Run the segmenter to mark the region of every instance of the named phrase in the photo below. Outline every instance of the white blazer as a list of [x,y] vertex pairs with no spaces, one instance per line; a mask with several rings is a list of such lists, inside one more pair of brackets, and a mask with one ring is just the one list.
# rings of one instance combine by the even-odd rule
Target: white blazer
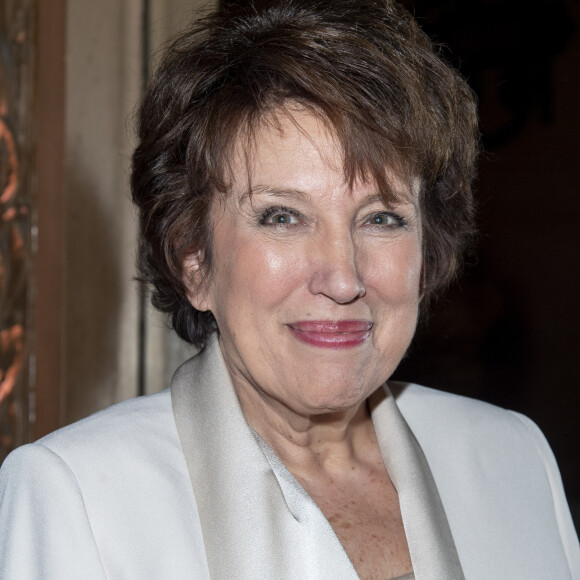
[[[216,340],[204,352],[183,365],[173,379],[171,390],[122,403],[12,452],[0,470],[0,578],[10,580],[87,578],[138,579],[356,580],[357,574],[325,517],[272,452],[256,439],[243,417]],[[372,416],[385,465],[397,489],[416,580],[490,579],[529,580],[580,579],[580,551],[554,459],[539,429],[523,416],[479,402],[414,385],[396,384],[378,391],[370,399]]]

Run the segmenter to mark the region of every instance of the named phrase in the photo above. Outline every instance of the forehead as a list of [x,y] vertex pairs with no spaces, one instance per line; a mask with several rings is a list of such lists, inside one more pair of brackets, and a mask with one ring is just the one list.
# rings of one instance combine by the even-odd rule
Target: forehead
[[374,194],[380,193],[387,198],[397,198],[406,202],[417,198],[419,180],[406,180],[399,177],[396,172],[388,168],[384,168],[384,176],[387,187],[380,188],[368,170],[364,176],[362,171],[353,179],[348,176],[343,145],[328,121],[322,116],[297,106],[281,108],[264,116],[255,128],[241,132],[233,148],[230,160],[230,193],[242,195],[263,189],[276,188],[309,192],[319,192],[333,190],[370,191]]
[[327,123],[312,113],[298,109],[281,109],[264,116],[253,130],[242,132],[233,150],[231,170],[235,188],[251,189],[265,180],[275,181],[280,185],[300,187],[302,185],[312,185],[312,173],[322,172],[333,175],[335,179],[344,181],[344,166],[342,148]]

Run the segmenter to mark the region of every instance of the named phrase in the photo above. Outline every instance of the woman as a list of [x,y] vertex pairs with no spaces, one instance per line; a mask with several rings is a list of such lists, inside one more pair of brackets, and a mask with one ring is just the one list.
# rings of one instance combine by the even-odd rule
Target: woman
[[475,107],[469,88],[438,56],[408,14],[392,2],[326,1],[305,3],[292,1],[225,10],[183,34],[169,50],[142,105],[131,186],[142,224],[141,269],[154,289],[154,305],[170,314],[179,336],[201,348],[201,353],[178,369],[169,391],[118,405],[13,453],[2,469],[2,536],[0,568],[4,577],[341,579],[580,578],[580,553],[552,454],[536,427],[518,414],[413,385],[385,385],[412,340],[420,308],[452,278],[473,228],[471,189],[477,146]]

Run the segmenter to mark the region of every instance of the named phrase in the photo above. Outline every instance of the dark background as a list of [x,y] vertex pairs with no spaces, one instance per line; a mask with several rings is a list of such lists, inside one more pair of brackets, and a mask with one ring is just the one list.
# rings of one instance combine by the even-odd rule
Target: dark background
[[579,0],[428,0],[404,2],[432,38],[444,46],[444,54],[459,68],[478,95],[485,152],[480,162],[476,193],[479,206],[478,222],[481,234],[474,257],[469,259],[461,278],[433,308],[427,324],[422,325],[408,355],[397,372],[397,377],[477,398],[523,412],[537,422],[546,435],[557,457],[569,499],[579,528],[580,475],[579,454],[580,426],[580,177],[580,6]]

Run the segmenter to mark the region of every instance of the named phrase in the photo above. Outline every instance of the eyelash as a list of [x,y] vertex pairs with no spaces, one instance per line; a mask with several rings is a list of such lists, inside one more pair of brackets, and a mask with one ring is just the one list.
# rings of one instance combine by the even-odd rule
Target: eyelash
[[396,228],[401,227],[405,227],[407,224],[406,220],[398,214],[391,212],[378,212],[374,214],[367,218],[366,222],[370,222],[374,219],[380,217],[385,217],[393,219],[395,222],[395,224],[375,224],[371,223],[368,225],[379,227],[394,227]]
[[277,215],[289,215],[297,219],[301,217],[301,214],[295,210],[282,206],[277,206],[268,208],[261,213],[258,220],[260,225],[296,225],[294,224],[286,224],[266,223],[270,218]]

